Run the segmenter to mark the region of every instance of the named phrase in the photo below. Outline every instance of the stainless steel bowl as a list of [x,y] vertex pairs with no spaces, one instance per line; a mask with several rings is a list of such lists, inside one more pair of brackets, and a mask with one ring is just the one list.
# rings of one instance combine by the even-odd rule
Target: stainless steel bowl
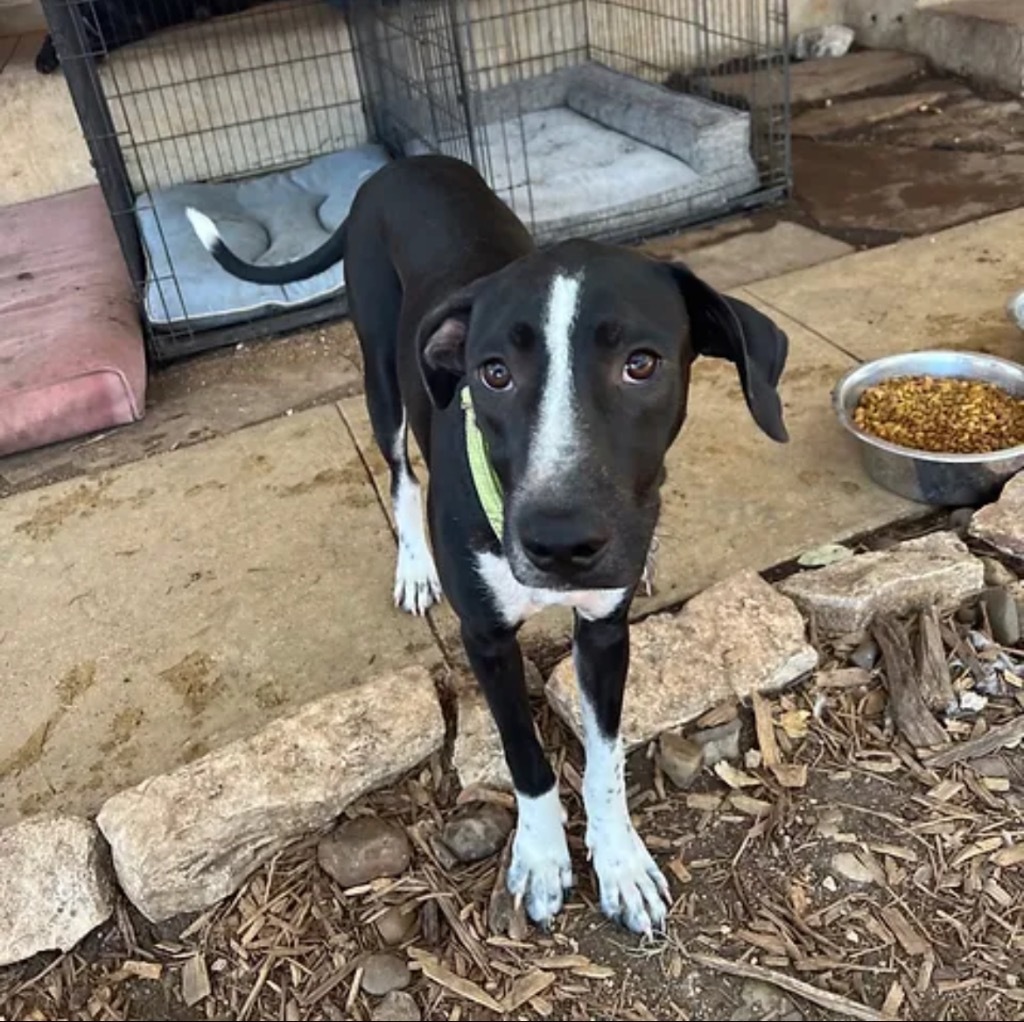
[[933,505],[971,505],[986,502],[1008,478],[1024,468],[1024,445],[986,454],[944,454],[920,451],[885,441],[857,428],[852,415],[865,388],[892,377],[925,375],[975,380],[995,384],[1019,397],[1024,397],[1024,366],[995,356],[944,350],[931,350],[885,357],[857,367],[843,377],[833,391],[833,404],[840,423],[859,441],[867,472],[875,482],[889,490],[912,500]]

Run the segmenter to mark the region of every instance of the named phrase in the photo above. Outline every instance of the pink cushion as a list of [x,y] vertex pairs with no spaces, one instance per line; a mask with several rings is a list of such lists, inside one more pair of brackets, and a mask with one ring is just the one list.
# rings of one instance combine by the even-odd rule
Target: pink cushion
[[101,192],[96,186],[0,209],[0,456],[135,421],[144,414],[146,370],[143,336],[130,281]]

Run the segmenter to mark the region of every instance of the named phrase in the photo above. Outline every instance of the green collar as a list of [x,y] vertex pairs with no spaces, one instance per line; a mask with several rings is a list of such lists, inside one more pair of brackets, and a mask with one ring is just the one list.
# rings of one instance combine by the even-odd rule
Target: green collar
[[485,440],[477,424],[469,387],[464,387],[461,393],[461,404],[465,414],[465,430],[467,455],[473,481],[477,496],[495,534],[500,541],[503,535],[504,510],[501,484],[490,463]]

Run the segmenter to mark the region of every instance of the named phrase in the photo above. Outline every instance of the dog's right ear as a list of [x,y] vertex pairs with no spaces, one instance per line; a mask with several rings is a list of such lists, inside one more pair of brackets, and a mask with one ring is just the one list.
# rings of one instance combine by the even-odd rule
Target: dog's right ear
[[438,409],[445,409],[451,402],[465,373],[465,349],[474,302],[487,278],[481,278],[455,293],[433,308],[421,321],[416,336],[416,349],[421,375],[433,405]]

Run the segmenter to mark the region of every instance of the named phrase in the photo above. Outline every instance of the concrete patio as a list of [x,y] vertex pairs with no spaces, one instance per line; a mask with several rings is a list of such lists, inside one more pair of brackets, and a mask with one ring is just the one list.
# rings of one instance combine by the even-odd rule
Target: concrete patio
[[[390,606],[394,550],[377,454],[371,445],[347,325],[315,337],[299,338],[179,369],[179,387],[158,395],[149,420],[105,438],[0,461],[0,476],[9,493],[0,508],[0,673],[5,679],[6,726],[0,736],[0,827],[44,809],[93,812],[108,795],[244,735],[315,697],[413,663],[436,668],[459,659],[451,613],[443,608],[428,622],[404,618]],[[1018,252],[1024,211],[1013,211],[884,248],[859,252],[789,223],[790,243],[772,245],[772,237],[717,228],[720,239],[694,252],[691,261],[714,281],[777,318],[793,345],[782,389],[793,442],[778,447],[760,436],[747,414],[731,367],[706,362],[696,374],[689,422],[669,456],[657,593],[636,603],[637,616],[680,602],[740,568],[767,569],[825,541],[840,540],[928,511],[875,488],[830,412],[830,388],[857,360],[938,344],[1024,358],[1024,339],[1003,313],[1007,295],[1021,284]],[[806,267],[757,279],[728,277],[752,246],[784,268]],[[527,632],[532,644],[564,643],[564,620],[556,614],[537,620]],[[184,385],[197,372],[208,373],[209,387]]]

